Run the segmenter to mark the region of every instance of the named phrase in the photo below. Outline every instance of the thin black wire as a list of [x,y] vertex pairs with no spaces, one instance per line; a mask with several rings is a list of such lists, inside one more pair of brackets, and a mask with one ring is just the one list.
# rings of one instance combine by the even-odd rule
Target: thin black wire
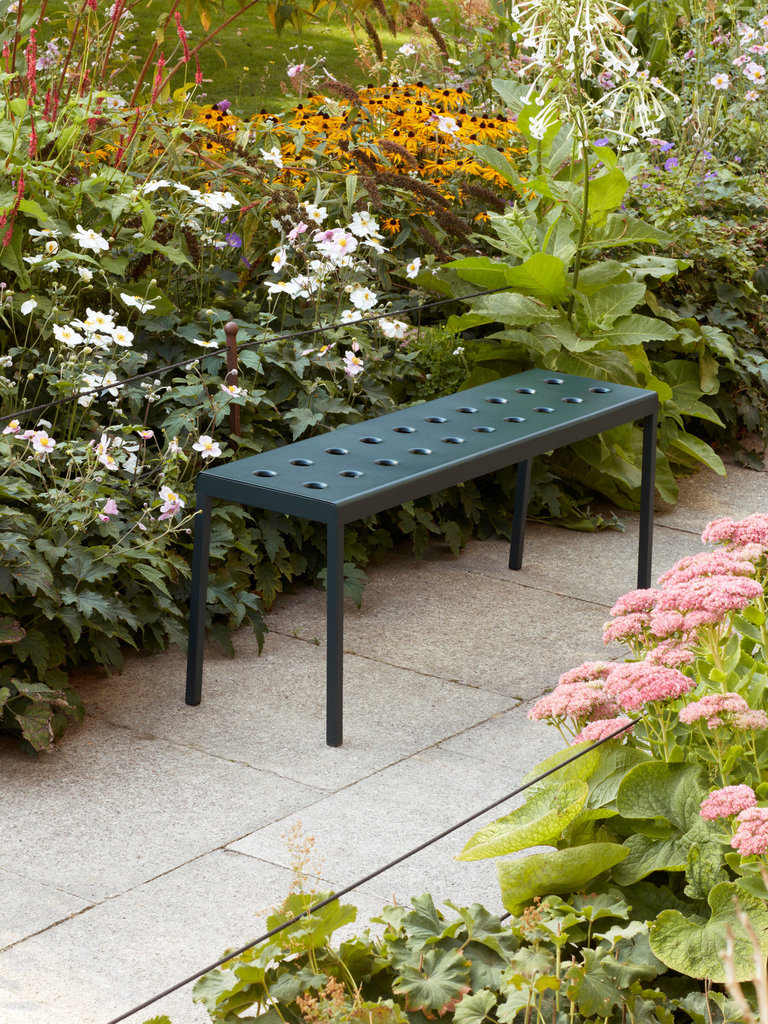
[[[340,328],[349,327],[351,323],[361,323],[413,312],[420,312],[425,309],[450,303],[497,293],[508,290],[508,285],[496,288],[482,290],[464,295],[435,300],[418,305],[371,314],[349,323],[339,321],[285,334],[273,334],[237,345],[238,352],[273,341],[284,341],[293,340]],[[77,392],[60,399],[54,400],[11,413],[0,416],[1,423],[70,403],[82,397],[104,394],[110,389],[116,389],[143,379],[160,376],[173,370],[188,367],[202,359],[226,354],[226,347],[209,350],[204,354],[188,357],[181,361],[140,373],[124,379]]]
[[180,981],[117,1017],[111,1019],[107,1024],[118,1024],[134,1014],[230,961],[315,912],[321,909],[444,838],[544,779],[610,740],[625,732],[636,724],[636,720],[626,724],[523,785],[481,809],[347,886],[327,897],[255,939]]

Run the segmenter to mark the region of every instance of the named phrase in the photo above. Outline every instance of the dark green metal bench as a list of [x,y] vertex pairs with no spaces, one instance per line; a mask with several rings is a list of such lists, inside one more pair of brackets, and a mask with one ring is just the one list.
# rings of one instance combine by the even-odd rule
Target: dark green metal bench
[[215,498],[322,522],[327,525],[327,744],[339,747],[343,733],[343,596],[344,524],[501,468],[518,464],[509,568],[521,568],[532,457],[628,422],[643,419],[644,431],[637,587],[650,586],[658,399],[656,393],[622,385],[540,370],[531,370],[481,386],[203,471],[198,475],[187,670],[186,703],[197,706],[201,700],[211,503]]

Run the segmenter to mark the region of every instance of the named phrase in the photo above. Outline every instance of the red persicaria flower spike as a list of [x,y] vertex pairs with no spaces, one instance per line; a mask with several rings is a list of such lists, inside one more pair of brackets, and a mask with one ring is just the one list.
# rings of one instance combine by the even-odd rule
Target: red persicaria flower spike
[[34,159],[37,155],[37,151],[38,139],[34,119],[32,119],[29,140],[28,154],[30,159]]
[[6,73],[10,73],[11,61],[11,57],[10,52],[9,45],[6,40],[3,44],[2,54],[5,65],[5,69]]
[[183,60],[185,63],[189,61],[190,57],[190,52],[187,40],[187,34],[182,26],[180,13],[177,11],[174,15],[178,35],[183,47]]
[[157,64],[155,72],[151,97],[151,102],[154,102],[157,98],[159,94],[163,79],[163,71],[165,64],[165,59],[163,53],[161,52],[158,58]]
[[195,85],[201,85],[203,81],[203,78],[198,56],[195,52],[195,61],[196,65],[195,78]]
[[97,0],[87,0],[88,6],[94,11],[98,10],[97,9]]
[[26,57],[27,69],[28,94],[32,97],[37,96],[36,75],[37,52],[36,37],[36,29],[31,27],[29,35],[29,42],[25,52]]

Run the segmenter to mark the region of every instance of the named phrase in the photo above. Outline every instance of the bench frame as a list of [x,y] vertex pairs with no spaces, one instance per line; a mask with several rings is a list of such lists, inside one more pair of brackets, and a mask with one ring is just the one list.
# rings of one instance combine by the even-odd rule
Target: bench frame
[[[655,392],[554,372],[533,370],[451,395],[202,471],[197,479],[186,691],[186,703],[195,706],[201,702],[212,498],[217,498],[326,523],[327,531],[327,611],[326,742],[331,747],[343,744],[343,634],[344,530],[346,523],[500,469],[518,465],[508,568],[521,568],[533,457],[635,420],[644,420],[637,587],[650,587],[651,572],[658,398]],[[434,447],[403,449],[413,441],[406,436],[419,432],[417,440]],[[366,467],[365,472],[338,468],[356,463]],[[467,437],[439,436],[447,431],[459,431]],[[380,453],[397,455],[397,459],[372,459]]]

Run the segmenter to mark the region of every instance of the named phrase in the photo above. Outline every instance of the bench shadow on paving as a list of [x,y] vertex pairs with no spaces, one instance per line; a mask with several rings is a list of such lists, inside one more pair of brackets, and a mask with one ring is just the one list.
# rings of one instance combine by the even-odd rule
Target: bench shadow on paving
[[[99,1024],[259,933],[266,909],[278,903],[289,889],[291,856],[285,836],[298,824],[315,839],[317,887],[337,889],[513,789],[532,766],[561,745],[555,731],[526,719],[531,702],[554,685],[560,673],[586,659],[622,656],[621,647],[602,648],[600,633],[611,603],[636,583],[637,517],[627,515],[625,531],[589,535],[530,525],[523,570],[509,572],[504,541],[472,542],[458,558],[435,546],[422,562],[401,551],[371,570],[361,610],[349,605],[345,613],[345,740],[341,749],[325,746],[325,606],[323,593],[306,586],[281,599],[268,621],[271,630],[260,658],[254,636],[244,630],[236,637],[234,662],[211,649],[206,658],[202,705],[191,709],[183,703],[185,658],[178,652],[129,659],[123,674],[106,680],[90,675],[77,683],[89,712],[83,727],[71,731],[51,755],[32,760],[5,745],[0,755],[4,797],[0,811],[0,878],[5,898],[0,914],[0,1021],[4,1024]],[[470,833],[509,804],[348,896],[367,921],[384,901],[431,891],[437,897],[500,909],[494,863],[460,864],[453,859]],[[706,520],[727,513],[737,518],[765,508],[768,476],[734,468],[725,482],[708,473],[683,483],[681,505],[657,520],[653,576],[701,547],[697,536]],[[192,1005],[188,989],[130,1018],[137,1024],[164,1011],[177,1024],[205,1022],[208,1016]]]

